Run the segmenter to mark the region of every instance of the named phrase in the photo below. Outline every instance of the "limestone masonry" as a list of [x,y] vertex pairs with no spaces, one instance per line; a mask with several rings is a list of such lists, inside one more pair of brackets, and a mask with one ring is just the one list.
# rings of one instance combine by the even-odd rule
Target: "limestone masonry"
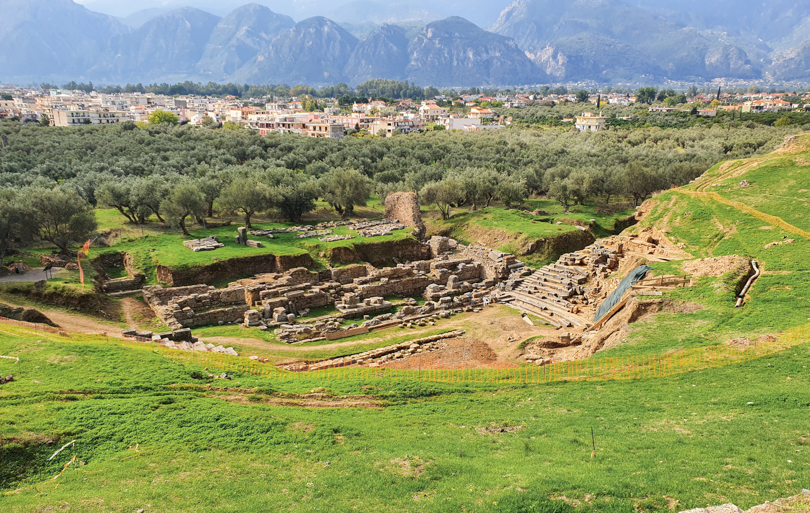
[[420,207],[417,194],[414,192],[395,192],[387,195],[385,201],[385,212],[384,217],[388,220],[396,220],[406,226],[415,228],[414,235],[420,240],[424,239],[426,232],[426,228],[421,218]]

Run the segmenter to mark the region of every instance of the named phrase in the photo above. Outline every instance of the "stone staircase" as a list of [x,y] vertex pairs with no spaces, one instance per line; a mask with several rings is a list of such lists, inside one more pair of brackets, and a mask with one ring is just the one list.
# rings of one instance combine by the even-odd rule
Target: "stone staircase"
[[581,251],[563,255],[557,262],[539,269],[529,276],[513,281],[513,288],[508,294],[514,307],[537,316],[558,328],[578,328],[592,325],[592,320],[580,314],[580,305],[589,304],[585,285],[592,277],[604,277],[618,267],[619,257],[616,251],[599,244],[594,244]]

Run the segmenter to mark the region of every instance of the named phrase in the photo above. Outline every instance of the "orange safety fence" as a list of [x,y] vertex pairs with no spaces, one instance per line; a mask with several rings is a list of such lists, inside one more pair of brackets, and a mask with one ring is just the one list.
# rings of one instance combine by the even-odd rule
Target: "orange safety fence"
[[[609,357],[596,356],[582,360],[557,362],[544,365],[506,362],[497,362],[482,368],[465,368],[443,365],[440,356],[430,361],[430,353],[421,354],[426,358],[424,368],[393,368],[382,365],[372,366],[352,364],[348,359],[338,365],[307,369],[324,360],[302,360],[277,356],[259,360],[208,351],[181,350],[154,345],[154,350],[171,359],[195,364],[209,368],[210,373],[227,372],[248,374],[282,380],[393,379],[451,383],[515,383],[534,384],[574,380],[628,380],[666,377],[692,371],[719,367],[752,360],[777,353],[796,346],[810,342],[810,325],[788,330],[780,334],[774,342],[752,342],[745,346],[722,344],[664,353]],[[68,340],[78,342],[103,342],[110,339],[105,335],[67,334],[58,330],[0,318],[0,333],[30,338],[32,330],[41,335],[50,335],[55,340]],[[120,343],[142,346],[152,340],[126,336]]]

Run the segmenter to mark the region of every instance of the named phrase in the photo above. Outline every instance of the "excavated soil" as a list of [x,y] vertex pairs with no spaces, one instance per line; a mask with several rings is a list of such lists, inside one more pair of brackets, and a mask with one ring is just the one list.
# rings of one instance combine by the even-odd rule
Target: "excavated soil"
[[735,347],[745,348],[749,347],[754,346],[759,343],[769,343],[776,342],[777,338],[772,335],[763,335],[753,340],[746,337],[739,337],[728,340],[724,344]]
[[748,260],[742,257],[735,255],[726,256],[696,260],[684,262],[682,267],[683,271],[695,277],[720,277],[730,272],[734,272],[740,274],[747,274],[750,268],[750,264]]
[[489,345],[478,340],[464,339],[451,339],[444,342],[446,347],[438,350],[419,354],[387,364],[385,367],[396,369],[437,369],[492,368],[499,357]]
[[126,324],[130,327],[149,326],[155,318],[155,314],[149,306],[144,303],[133,298],[125,298],[120,301],[120,304]]
[[688,314],[693,313],[704,310],[705,306],[695,303],[687,302],[665,301],[662,310],[663,312],[672,313],[683,313]]
[[774,150],[774,154],[792,154],[801,153],[807,151],[807,140],[796,136],[788,136],[782,144]]
[[[224,400],[232,403],[241,404],[264,405],[318,409],[331,408],[349,408],[380,409],[384,406],[380,400],[367,396],[336,396],[320,393],[305,394],[301,395],[297,394],[249,395],[242,393],[227,393],[223,394],[205,394],[205,397],[215,399]],[[227,389],[231,391],[235,389]]]

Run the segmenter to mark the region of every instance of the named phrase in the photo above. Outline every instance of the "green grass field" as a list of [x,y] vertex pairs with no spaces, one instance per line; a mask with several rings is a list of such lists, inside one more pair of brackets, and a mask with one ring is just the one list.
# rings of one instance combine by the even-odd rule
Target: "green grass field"
[[[551,511],[668,511],[673,500],[680,509],[732,501],[742,508],[798,492],[810,477],[807,416],[810,401],[807,345],[752,362],[662,379],[627,382],[558,383],[538,386],[475,384],[453,385],[380,379],[325,381],[275,381],[239,373],[225,383],[194,378],[200,367],[175,363],[146,347],[133,344],[56,342],[26,338],[0,338],[0,354],[20,354],[23,363],[1,363],[0,371],[18,373],[19,380],[0,387],[1,448],[0,499],[4,511],[80,510],[85,511],[324,511]],[[367,407],[315,409],[276,404],[313,390],[364,401]],[[76,443],[48,462],[54,451],[73,439]],[[55,481],[51,480],[75,454],[77,460]],[[596,456],[591,460],[591,427],[595,432]]]

